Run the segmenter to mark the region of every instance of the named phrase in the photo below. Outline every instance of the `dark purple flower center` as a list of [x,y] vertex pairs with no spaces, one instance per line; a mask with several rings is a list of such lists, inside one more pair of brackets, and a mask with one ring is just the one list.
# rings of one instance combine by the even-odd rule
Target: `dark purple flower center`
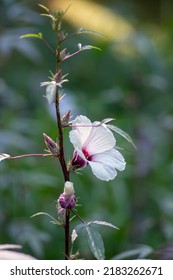
[[84,157],[85,155],[86,160],[83,159],[77,152],[76,150],[73,155],[72,163],[71,163],[74,168],[75,166],[75,169],[86,167],[85,166],[89,163],[87,162],[92,160],[92,156],[90,156],[88,152],[84,147],[82,150]]
[[86,166],[87,165],[87,161],[86,161],[75,151],[73,155],[72,164],[72,166],[76,166],[76,168],[82,168]]

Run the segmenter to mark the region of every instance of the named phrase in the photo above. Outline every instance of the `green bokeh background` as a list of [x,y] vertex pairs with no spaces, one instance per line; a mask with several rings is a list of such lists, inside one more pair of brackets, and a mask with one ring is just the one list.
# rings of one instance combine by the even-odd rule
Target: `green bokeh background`
[[[131,258],[139,258],[142,253],[151,252],[145,257],[163,259],[173,259],[173,143],[173,100],[172,96],[173,86],[172,74],[173,70],[173,3],[167,0],[153,1],[114,1],[90,1],[100,3],[104,8],[108,7],[115,13],[120,15],[132,25],[135,31],[132,37],[120,42],[116,40],[105,40],[91,36],[83,36],[74,38],[67,42],[66,46],[70,52],[75,51],[78,42],[95,45],[101,48],[101,53],[95,50],[82,53],[66,61],[63,66],[64,74],[69,73],[69,83],[65,85],[64,92],[66,96],[62,103],[62,113],[71,108],[73,116],[81,114],[87,115],[92,121],[101,120],[108,117],[117,119],[113,123],[130,134],[137,147],[137,151],[127,142],[117,135],[117,144],[124,149],[123,154],[127,163],[125,172],[119,172],[116,179],[107,183],[95,178],[89,167],[83,170],[80,175],[73,174],[71,178],[75,186],[75,191],[80,205],[77,209],[82,218],[87,221],[102,220],[112,223],[119,227],[118,231],[108,228],[100,227],[106,250],[106,259],[114,258],[120,253],[138,248],[138,253]],[[42,32],[52,46],[56,46],[48,19],[39,16],[40,10],[35,1],[29,1],[1,0],[0,17],[0,151],[12,155],[31,153],[42,153],[45,148],[42,133],[46,133],[55,140],[57,136],[55,113],[53,106],[49,106],[44,96],[44,88],[40,88],[40,82],[48,81],[49,71],[55,72],[55,59],[48,49],[38,40],[30,39],[18,39],[22,34]],[[56,159],[46,158],[27,158],[14,161],[3,161],[0,166],[0,243],[14,243],[23,245],[22,251],[40,259],[63,259],[63,230],[50,223],[50,219],[44,215],[30,219],[31,215],[41,211],[47,212],[56,218],[56,200],[63,189],[63,179],[59,164]],[[84,234],[75,243],[74,252],[79,249],[81,258],[93,259],[86,242]],[[65,133],[66,159],[70,158],[74,148],[69,144],[68,129]],[[74,32],[74,27],[66,20],[63,25],[67,32]],[[71,230],[78,224],[80,220],[74,219],[71,224]]]

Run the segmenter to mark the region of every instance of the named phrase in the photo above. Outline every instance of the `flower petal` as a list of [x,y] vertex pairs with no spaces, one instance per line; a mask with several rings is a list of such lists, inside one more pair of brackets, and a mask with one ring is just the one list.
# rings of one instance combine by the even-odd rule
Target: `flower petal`
[[[86,117],[82,115],[78,116],[74,121],[73,124],[76,125],[76,126],[75,128],[78,132],[79,131],[81,138],[81,142],[83,143],[87,138],[90,133],[90,132],[92,128],[92,124],[90,120]],[[77,125],[79,125],[78,127]]]
[[93,155],[92,158],[92,162],[99,162],[110,167],[114,169],[118,169],[119,171],[123,171],[125,168],[126,164],[124,158],[120,152],[115,149],[112,149],[108,151],[103,153]]
[[91,167],[93,174],[98,178],[105,181],[113,180],[116,177],[117,173],[116,169],[114,169],[111,167],[100,162],[94,162],[90,161],[88,162]]
[[107,126],[99,125],[101,126],[93,127],[88,136],[88,137],[83,145],[84,148],[86,149],[90,156],[95,154],[102,153],[111,149],[115,146],[116,142],[115,138],[114,138],[113,134],[110,130],[105,127]]
[[82,150],[82,144],[81,137],[79,131],[75,129],[76,130],[71,130],[69,134],[70,141],[73,145],[76,151],[76,149]]
[[82,115],[81,115],[77,117],[73,122],[74,127],[70,133],[70,140],[71,142],[74,146],[75,148],[79,147],[78,148],[82,149],[83,144],[86,140],[88,136],[89,135],[92,128],[92,124],[90,120],[86,117]]

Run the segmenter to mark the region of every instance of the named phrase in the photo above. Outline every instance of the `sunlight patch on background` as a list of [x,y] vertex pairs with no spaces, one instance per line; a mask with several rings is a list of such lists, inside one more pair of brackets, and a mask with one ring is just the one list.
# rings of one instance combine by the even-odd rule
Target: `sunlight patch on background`
[[77,28],[83,27],[85,29],[90,29],[100,33],[104,35],[105,39],[112,40],[123,40],[130,36],[134,31],[132,25],[126,20],[122,17],[114,12],[113,12],[107,7],[97,3],[91,1],[73,0],[75,1],[63,0],[58,1],[56,0],[50,0],[47,4],[51,10],[59,8],[65,11],[70,4],[71,4],[70,8],[66,14],[65,19],[71,23],[71,24]]

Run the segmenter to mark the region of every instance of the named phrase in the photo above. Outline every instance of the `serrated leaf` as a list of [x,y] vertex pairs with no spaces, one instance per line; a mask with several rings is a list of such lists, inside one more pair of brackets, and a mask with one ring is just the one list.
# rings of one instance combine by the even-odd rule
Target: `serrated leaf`
[[105,253],[104,246],[102,238],[100,234],[97,230],[97,229],[89,225],[88,225],[84,228],[86,228],[88,243],[91,250],[91,251],[95,257],[95,258],[99,260],[103,260],[105,257]]
[[39,212],[35,214],[34,214],[29,218],[31,218],[41,215],[45,215],[52,219],[53,221],[50,222],[60,225],[60,223],[53,217],[49,214],[45,212]]
[[129,135],[129,134],[125,132],[121,129],[116,126],[112,125],[107,124],[109,125],[106,126],[120,135],[128,141],[128,142],[132,144],[135,149],[136,149],[136,147],[132,139]]
[[38,33],[36,34],[25,34],[19,37],[22,39],[25,38],[35,38],[42,39],[42,33]]
[[110,223],[103,221],[93,221],[91,222],[90,222],[86,225],[94,224],[106,226],[111,227],[115,229],[119,229],[119,228]]
[[10,159],[12,157],[9,155],[4,153],[0,153],[0,161],[7,160],[5,159]]

